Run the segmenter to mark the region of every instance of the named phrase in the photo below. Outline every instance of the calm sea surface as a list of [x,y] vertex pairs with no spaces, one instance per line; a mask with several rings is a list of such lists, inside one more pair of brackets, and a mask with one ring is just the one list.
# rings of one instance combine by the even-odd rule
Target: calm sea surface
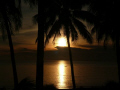
[[[75,79],[76,85],[77,87],[84,86],[102,86],[109,81],[113,81],[118,82],[118,78],[117,65],[115,62],[104,62],[86,61],[74,61],[74,65]],[[53,84],[58,88],[60,89],[65,88],[72,88],[71,72],[70,65],[69,61],[67,60],[46,60],[44,64],[44,84]],[[9,87],[9,88],[13,86],[13,77],[11,71],[12,73],[12,68],[10,63],[1,63],[0,66],[0,87]],[[33,80],[35,80],[36,72],[36,67],[35,63],[18,63],[17,65],[17,69],[19,81],[20,81],[26,77],[28,77],[32,79]]]

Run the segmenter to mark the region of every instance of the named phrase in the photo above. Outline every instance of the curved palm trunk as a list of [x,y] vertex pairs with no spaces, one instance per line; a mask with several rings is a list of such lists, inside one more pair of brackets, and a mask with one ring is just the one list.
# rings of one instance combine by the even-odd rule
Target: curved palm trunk
[[75,79],[74,74],[74,70],[72,58],[72,54],[70,46],[69,37],[69,35],[67,31],[66,30],[67,36],[67,40],[69,53],[70,64],[71,68],[71,74],[72,78],[73,90],[77,89],[76,88]]
[[39,29],[41,29],[39,23],[38,26],[38,37],[37,50],[37,56],[36,69],[36,90],[43,90],[43,77],[44,63],[44,32],[41,31],[44,31]]
[[118,70],[119,82],[120,85],[120,41],[119,43],[120,39],[120,38],[118,34],[116,36],[116,52],[117,58]]
[[16,67],[15,59],[13,46],[11,37],[10,32],[11,31],[7,30],[8,37],[10,50],[11,55],[11,59],[13,71],[14,83],[14,88],[16,88],[18,84],[18,79]]
[[43,73],[44,67],[44,3],[43,2],[45,1],[41,2],[39,0],[38,5],[38,17],[39,15],[38,20],[38,35],[37,50],[37,55],[36,70],[36,90],[43,90],[43,75],[44,71]]
[[7,20],[8,22],[8,18],[5,12],[3,10],[3,19],[4,19],[7,32],[8,36],[9,44],[11,57],[12,66],[13,72],[14,84],[14,88],[16,88],[18,84],[18,79],[16,67],[15,59],[13,45],[11,35],[8,23]]
[[[42,36],[45,34],[42,35],[42,32],[40,32],[40,30],[38,30],[38,43],[37,43],[37,62],[36,62],[36,90],[43,90],[43,70],[44,70],[44,37]],[[42,31],[42,30],[41,30]],[[42,40],[43,39],[43,40]]]

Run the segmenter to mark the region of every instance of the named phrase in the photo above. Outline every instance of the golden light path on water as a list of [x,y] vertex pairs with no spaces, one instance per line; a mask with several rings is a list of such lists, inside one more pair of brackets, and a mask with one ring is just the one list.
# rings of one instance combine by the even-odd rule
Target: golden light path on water
[[60,69],[58,69],[59,71],[59,86],[61,87],[65,87],[65,77],[64,79],[65,71],[65,66],[64,61],[60,61],[58,68]]

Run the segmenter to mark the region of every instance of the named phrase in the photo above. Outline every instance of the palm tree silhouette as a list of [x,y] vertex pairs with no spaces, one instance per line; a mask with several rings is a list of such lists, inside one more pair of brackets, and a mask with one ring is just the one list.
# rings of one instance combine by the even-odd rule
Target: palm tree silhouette
[[[116,21],[118,17],[118,16],[117,12],[114,11],[118,10],[117,2],[118,4],[118,2],[114,0],[108,0],[110,1],[105,0],[104,2],[102,1],[98,1],[92,0],[91,4],[90,8],[91,6],[90,12],[91,10],[94,14],[95,12],[96,18],[95,25],[92,31],[92,33],[96,33],[97,34],[96,37],[98,41],[99,42],[103,40],[104,40],[104,46],[106,47],[107,44],[109,39],[111,39],[114,44],[116,48],[117,61],[118,65],[118,70],[119,82],[120,84],[120,37],[119,35],[120,33],[118,29],[119,27],[118,22],[116,22]],[[102,8],[101,6],[102,4]],[[107,8],[106,6],[107,4]]]
[[[113,39],[114,36],[110,36],[114,34],[111,32],[113,32],[116,30],[113,31],[114,27],[115,29],[114,22],[114,13],[113,9],[114,11],[113,1],[112,0],[108,2],[107,1],[107,0],[103,2],[104,1],[98,1],[92,0],[92,2],[90,7],[91,9],[89,10],[93,12],[94,14],[95,12],[96,17],[96,21],[93,22],[95,22],[95,26],[92,31],[92,33],[97,32],[97,38],[98,42],[104,39],[104,45],[108,44],[107,43],[107,41],[110,37],[113,41],[114,37]],[[102,4],[102,8],[101,6]],[[107,4],[107,8],[106,6]]]
[[36,90],[43,90],[44,86],[43,88],[43,75],[44,71],[43,73],[44,66],[44,9],[43,7],[40,9],[43,9],[43,10],[39,10],[39,12],[42,12],[42,14],[38,15],[40,14],[36,14],[33,18],[33,23],[36,23],[34,24],[38,23],[38,34],[37,38],[35,42],[37,43],[37,55],[36,70]]
[[0,1],[0,29],[2,33],[3,39],[5,39],[5,34],[7,33],[9,43],[11,58],[13,73],[14,83],[14,87],[17,87],[18,83],[18,79],[17,74],[16,67],[14,54],[14,50],[12,40],[11,35],[13,35],[13,31],[16,30],[18,30],[21,26],[21,18],[22,16],[18,8],[16,8],[15,3],[15,1],[13,0],[4,0]]
[[[37,41],[38,39],[37,48],[37,53],[36,68],[36,90],[43,90],[43,64],[44,50],[44,41],[43,43],[44,37],[43,38],[44,32],[44,28],[41,27],[45,25],[41,24],[43,23],[43,19],[42,21],[43,17],[42,18],[42,19],[38,20],[40,21],[38,24],[38,37]],[[38,12],[41,12],[41,14],[43,9],[44,11],[44,6],[43,5],[44,1],[41,2],[40,0],[38,3],[38,0],[24,0],[24,3],[28,4],[27,3],[29,4],[31,8],[35,6],[39,5],[39,9],[40,8]],[[18,7],[21,12],[21,4],[22,0],[18,0]],[[42,14],[38,15],[41,17]]]
[[[32,7],[38,5],[39,7],[38,8],[38,12],[39,18],[35,18],[37,19],[38,27],[38,36],[36,42],[37,40],[37,53],[36,68],[36,90],[43,90],[43,65],[44,51],[44,16],[43,18],[44,14],[44,7],[45,1],[42,1],[42,2],[39,0],[39,3],[38,0],[24,0],[25,3],[29,3],[30,7]],[[21,11],[21,0],[18,0],[19,4],[18,6],[20,9]]]
[[[42,89],[43,83],[43,67],[44,49],[44,31],[46,35],[45,46],[49,41],[49,40],[53,35],[55,41],[56,36],[60,34],[60,29],[63,25],[64,29],[64,35],[66,35],[68,44],[69,52],[70,61],[71,67],[71,71],[73,87],[74,89],[76,88],[75,83],[74,72],[72,58],[72,54],[71,52],[69,38],[71,33],[72,41],[79,39],[78,38],[78,32],[90,43],[92,43],[92,38],[90,34],[86,29],[86,26],[79,20],[81,19],[89,21],[90,23],[93,22],[91,18],[94,16],[90,13],[86,11],[81,11],[81,8],[79,9],[75,7],[74,9],[75,4],[71,6],[71,4],[72,0],[67,3],[69,3],[67,6],[66,1],[58,0],[59,1],[55,0],[49,1],[50,0],[46,0],[43,2],[38,2],[38,14],[34,16],[35,21],[34,19],[35,24],[37,21],[38,25],[38,37],[36,41],[37,43],[37,67],[36,86],[37,90]],[[46,2],[48,3],[45,3]],[[73,8],[70,8],[71,7]],[[74,10],[75,9],[77,10]]]
[[37,18],[38,20],[37,19],[38,23],[38,30],[37,45],[37,54],[36,69],[36,90],[43,90],[43,77],[44,63],[44,9],[45,1],[47,0],[42,0],[44,1],[38,1],[38,16],[40,17]]
[[45,32],[47,36],[46,37],[45,45],[46,44],[48,43],[50,38],[53,37],[54,37],[53,42],[58,34],[59,35],[60,35],[60,31],[63,26],[64,30],[63,28],[64,32],[65,37],[66,35],[68,45],[69,55],[70,62],[71,68],[72,81],[73,85],[73,89],[76,89],[76,87],[74,73],[73,63],[71,50],[70,46],[70,42],[69,39],[71,34],[72,41],[77,40],[78,38],[78,33],[79,33],[90,43],[92,43],[92,39],[91,34],[87,31],[86,26],[82,23],[83,22],[79,20],[81,19],[85,20],[83,19],[89,20],[89,22],[91,22],[93,21],[89,19],[93,17],[93,15],[92,15],[88,12],[87,11],[83,11],[80,9],[76,9],[75,11],[74,6],[74,4],[73,6],[69,0],[69,2],[65,1],[63,1],[61,0],[60,2],[56,1],[53,2],[52,1],[51,6],[49,2],[49,7],[45,13],[46,22],[45,23]]

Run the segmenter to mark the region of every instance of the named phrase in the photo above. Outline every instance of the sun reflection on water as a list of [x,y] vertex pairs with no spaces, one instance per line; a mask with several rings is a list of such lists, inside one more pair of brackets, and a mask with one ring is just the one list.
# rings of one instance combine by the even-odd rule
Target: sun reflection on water
[[65,71],[65,66],[64,61],[60,61],[58,68],[59,66],[59,85],[60,87],[64,87],[65,85],[65,77],[64,79]]

